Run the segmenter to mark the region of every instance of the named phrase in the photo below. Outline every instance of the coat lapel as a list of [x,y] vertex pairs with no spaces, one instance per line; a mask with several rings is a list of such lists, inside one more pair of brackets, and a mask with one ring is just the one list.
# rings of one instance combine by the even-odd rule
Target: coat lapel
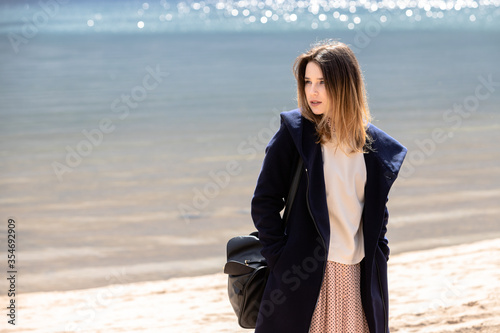
[[365,247],[365,253],[367,257],[374,255],[384,220],[385,209],[389,191],[397,176],[397,174],[406,153],[406,149],[394,140],[371,124],[368,129],[368,133],[372,139],[372,149],[367,152],[364,156],[367,173],[367,179],[365,187],[365,201],[363,213],[363,228]]
[[367,174],[367,178],[365,188],[365,200],[363,212],[363,230],[365,250],[365,254],[368,258],[373,255],[375,252],[377,244],[384,218],[385,206],[390,186],[381,172],[382,165],[379,162],[374,152],[369,152],[364,155]]
[[308,121],[303,121],[303,128],[302,143],[303,151],[302,149],[303,156],[307,170],[308,184],[308,189],[307,198],[310,208],[311,214],[321,237],[323,238],[326,249],[326,253],[328,253],[330,238],[330,225],[326,197],[326,190],[324,180],[323,158],[322,157],[321,144],[317,143],[318,140],[314,124]]

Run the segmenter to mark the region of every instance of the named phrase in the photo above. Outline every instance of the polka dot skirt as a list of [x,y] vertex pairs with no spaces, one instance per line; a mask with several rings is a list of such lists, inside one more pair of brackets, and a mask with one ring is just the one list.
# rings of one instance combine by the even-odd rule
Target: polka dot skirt
[[318,301],[312,319],[309,333],[347,333],[351,332],[360,333],[369,333],[368,327],[361,301],[360,286],[360,264],[350,265],[327,261],[325,274]]

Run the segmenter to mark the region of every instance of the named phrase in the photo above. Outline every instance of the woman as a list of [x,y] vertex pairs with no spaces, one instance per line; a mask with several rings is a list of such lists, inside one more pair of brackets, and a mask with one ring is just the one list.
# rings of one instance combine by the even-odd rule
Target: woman
[[[258,315],[256,333],[389,332],[388,316],[387,262],[389,255],[388,241],[385,237],[388,218],[386,204],[389,190],[397,175],[406,154],[406,148],[369,122],[370,118],[361,71],[353,53],[345,44],[331,41],[319,44],[297,58],[294,67],[298,93],[298,109],[281,114],[282,122],[281,127],[269,143],[252,202],[252,216],[263,246],[262,253],[269,265],[270,273]],[[286,227],[280,215],[299,158],[303,159],[304,168]]]

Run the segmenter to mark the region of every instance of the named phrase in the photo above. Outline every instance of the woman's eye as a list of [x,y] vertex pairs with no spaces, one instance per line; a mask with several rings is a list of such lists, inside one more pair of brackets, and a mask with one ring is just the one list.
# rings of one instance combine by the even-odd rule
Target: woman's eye
[[308,84],[312,82],[308,80],[305,80],[305,84]]
[[324,81],[320,81],[320,84],[324,84],[325,82]]

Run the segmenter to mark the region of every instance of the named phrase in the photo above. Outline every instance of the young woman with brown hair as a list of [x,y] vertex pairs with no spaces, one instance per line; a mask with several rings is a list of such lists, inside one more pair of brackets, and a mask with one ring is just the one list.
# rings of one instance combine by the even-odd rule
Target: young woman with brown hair
[[[385,236],[388,219],[386,204],[389,191],[398,173],[406,153],[406,148],[371,123],[361,70],[353,52],[343,43],[329,41],[318,44],[295,60],[294,71],[297,82],[298,109],[281,113],[282,125],[269,144],[252,201],[252,216],[263,246],[262,254],[267,260],[270,272],[258,315],[256,333],[379,332],[388,332],[388,308],[387,263],[389,252],[388,242]],[[280,212],[284,207],[298,158],[303,160],[304,167],[295,199],[285,227]]]

